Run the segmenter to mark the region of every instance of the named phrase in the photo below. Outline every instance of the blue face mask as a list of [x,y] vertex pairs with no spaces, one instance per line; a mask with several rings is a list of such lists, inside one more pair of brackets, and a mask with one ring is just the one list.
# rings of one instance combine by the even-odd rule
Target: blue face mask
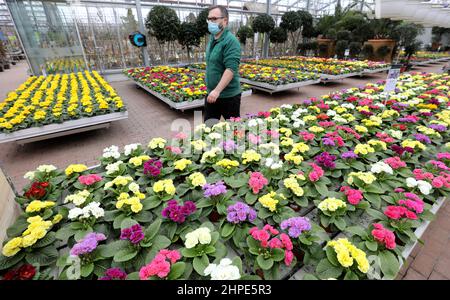
[[211,34],[215,35],[219,33],[222,29],[222,25],[221,27],[219,24],[212,22],[208,21],[208,30]]

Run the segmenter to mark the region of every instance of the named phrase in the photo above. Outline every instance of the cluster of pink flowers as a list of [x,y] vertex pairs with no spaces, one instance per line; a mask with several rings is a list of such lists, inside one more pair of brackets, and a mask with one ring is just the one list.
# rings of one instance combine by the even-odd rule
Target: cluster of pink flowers
[[384,214],[391,219],[398,220],[405,217],[414,220],[418,219],[417,215],[423,212],[424,207],[424,203],[416,194],[407,192],[403,194],[407,199],[402,199],[398,201],[399,205],[395,206],[391,205],[386,207]]
[[447,171],[450,170],[450,168],[446,166],[446,164],[440,161],[432,160],[427,163],[429,163],[436,167],[436,168]]
[[447,188],[450,188],[450,174],[444,172],[440,172],[440,175],[432,179],[432,186],[436,188],[440,188],[444,186]]
[[382,141],[386,143],[393,143],[395,140],[386,133],[379,132],[375,135],[381,140],[379,141]]
[[171,146],[167,146],[164,148],[170,151],[174,154],[181,154],[182,152],[181,148],[179,147]]
[[417,169],[413,170],[413,172],[414,175],[416,180],[424,180],[428,179],[429,180],[433,180],[434,176],[433,174],[429,172],[425,172],[421,169]]
[[259,111],[257,115],[258,117],[262,117],[266,118],[270,117],[271,113],[268,111],[262,112],[264,111],[260,111],[260,113]]
[[249,133],[248,137],[250,142],[253,144],[260,144],[261,142],[261,136],[252,134],[253,133]]
[[264,130],[263,133],[274,138],[280,137],[279,136],[279,132],[274,130]]
[[384,244],[386,248],[391,250],[395,249],[396,245],[395,240],[395,236],[393,232],[383,227],[383,225],[379,223],[372,224],[374,228],[371,233],[375,240],[382,244]]
[[361,137],[356,131],[349,127],[343,126],[336,126],[336,128],[354,136],[356,139],[360,139]]
[[408,199],[402,199],[398,201],[399,204],[405,206],[409,209],[416,212],[417,213],[422,213],[424,208],[424,203],[420,198],[420,197],[413,193],[407,192],[408,193],[404,193],[404,196]]
[[187,134],[186,134],[183,132],[179,132],[174,136],[176,140],[177,139],[182,140],[187,138],[188,137]]
[[87,175],[83,175],[79,176],[78,180],[81,184],[86,185],[88,186],[93,184],[102,180],[102,178],[100,175],[96,174],[91,174]]
[[261,243],[261,247],[265,248],[276,249],[285,249],[285,257],[284,262],[287,267],[292,263],[293,257],[293,245],[291,240],[289,236],[285,233],[281,233],[278,238],[276,237],[280,232],[270,225],[266,224],[261,230],[256,226],[250,229],[249,233],[253,238]]
[[389,218],[393,220],[398,220],[405,217],[409,219],[415,220],[418,218],[416,214],[405,207],[403,206],[397,206],[389,205],[391,206],[387,206],[384,212],[385,215]]
[[401,157],[395,156],[397,157],[393,157],[387,158],[384,160],[390,167],[394,169],[398,169],[404,167],[406,167],[406,163],[399,158]]
[[139,276],[141,280],[145,280],[153,276],[157,276],[160,278],[164,278],[170,273],[170,269],[171,265],[181,259],[181,254],[176,250],[161,249],[152,261],[148,264],[142,267],[139,272]]
[[314,140],[315,136],[314,134],[309,132],[303,131],[298,133],[301,137],[302,137],[304,141],[307,141]]
[[324,172],[322,168],[314,163],[309,163],[309,164],[313,169],[309,174],[308,176],[310,180],[310,181],[314,182],[319,180],[324,174]]
[[350,187],[346,186],[342,186],[340,190],[342,192],[346,195],[347,199],[348,202],[353,205],[357,205],[363,198],[363,192],[357,189],[351,189]]
[[325,134],[326,137],[334,141],[339,147],[343,147],[345,144],[344,140],[343,139],[336,130],[335,132],[329,132]]
[[268,184],[268,180],[264,177],[262,173],[258,172],[252,172],[250,175],[250,177],[248,183],[249,187],[251,188],[254,194],[256,194]]
[[450,160],[450,153],[446,152],[442,152],[444,153],[438,153],[437,155],[437,159],[440,160]]
[[318,125],[325,128],[330,127],[336,126],[335,125],[335,123],[331,121],[320,121],[322,122],[318,122]]
[[125,280],[127,277],[127,275],[122,269],[118,268],[111,268],[105,271],[105,275],[102,277],[98,279],[100,280]]

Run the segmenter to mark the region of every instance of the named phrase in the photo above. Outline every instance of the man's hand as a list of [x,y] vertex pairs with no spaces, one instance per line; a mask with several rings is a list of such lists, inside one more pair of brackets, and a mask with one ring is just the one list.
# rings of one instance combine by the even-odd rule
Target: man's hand
[[219,97],[220,93],[218,91],[214,90],[213,89],[209,95],[208,94],[207,101],[208,103],[212,103],[211,104],[216,102],[218,97]]

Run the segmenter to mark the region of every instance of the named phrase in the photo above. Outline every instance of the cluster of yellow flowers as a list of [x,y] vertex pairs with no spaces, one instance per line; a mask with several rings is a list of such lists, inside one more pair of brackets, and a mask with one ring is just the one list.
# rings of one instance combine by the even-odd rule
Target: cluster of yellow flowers
[[353,177],[355,177],[359,179],[368,185],[372,184],[376,179],[376,176],[371,172],[352,172],[350,173],[349,173],[347,181],[349,184],[353,184],[354,180],[353,181]]
[[142,203],[140,202],[140,198],[137,196],[129,197],[131,196],[127,193],[121,193],[117,199],[116,206],[117,209],[122,209],[124,205],[129,205],[130,208],[132,212],[137,213],[141,211],[143,207]]
[[133,178],[130,176],[117,176],[117,177],[113,179],[113,180],[106,183],[104,189],[107,189],[116,186],[116,187],[129,185],[128,184],[128,183],[133,182]]
[[338,261],[342,266],[346,268],[351,267],[354,263],[356,261],[359,270],[363,273],[367,273],[370,266],[366,256],[365,252],[355,246],[345,238],[339,238],[341,239],[329,241],[327,244],[327,247],[332,247],[336,253]]
[[200,151],[206,148],[207,147],[207,143],[202,140],[193,140],[195,141],[191,141],[191,145],[193,146],[196,151]]
[[90,117],[92,113],[99,114],[103,114],[109,111],[120,111],[124,107],[123,102],[110,85],[95,71],[90,72],[85,71],[76,73],[50,75],[46,77],[42,76],[32,76],[16,90],[8,94],[6,99],[0,105],[0,112],[7,108],[6,112],[0,115],[0,131],[10,132],[24,128],[23,124],[27,125],[25,128],[39,125],[39,123],[46,124],[59,121],[64,113],[68,115],[63,119],[75,119],[84,117],[86,112]]
[[304,190],[300,186],[298,182],[298,180],[305,180],[305,179],[304,175],[298,174],[291,174],[288,176],[290,177],[283,180],[284,186],[289,189],[297,196],[303,196],[304,192]]
[[239,166],[239,162],[235,160],[226,159],[222,159],[216,163],[216,165],[228,170]]
[[31,202],[30,202],[26,208],[26,213],[33,213],[41,211],[43,209],[49,208],[55,206],[56,204],[55,202],[51,201],[45,201],[35,200]]
[[156,193],[161,193],[165,192],[168,195],[174,195],[176,191],[176,189],[174,185],[173,186],[173,182],[171,179],[168,179],[164,180],[160,180],[154,183],[153,187],[153,191]]
[[65,170],[66,177],[67,176],[69,176],[73,174],[74,173],[80,173],[86,171],[88,169],[86,165],[82,164],[70,164]]
[[147,155],[142,155],[134,157],[133,157],[129,159],[129,163],[137,167],[141,166],[145,161],[150,160],[150,157]]
[[182,171],[186,169],[186,167],[192,164],[192,161],[184,158],[179,160],[178,160],[174,162],[174,167],[177,171],[178,170]]
[[387,150],[387,146],[385,142],[377,140],[370,140],[369,139],[368,144],[375,147],[378,147],[383,150]]
[[374,153],[375,151],[375,149],[369,145],[367,144],[359,144],[355,146],[354,153],[358,155],[360,154],[363,155],[367,155],[369,153]]
[[156,148],[162,149],[164,148],[167,142],[165,139],[161,138],[154,138],[149,142],[148,147],[149,148],[153,150],[154,149],[158,149]]
[[206,179],[203,174],[199,172],[194,172],[196,173],[192,173],[188,178],[193,186],[196,187],[205,185],[207,183],[206,180]]
[[270,209],[268,210],[272,212],[276,211],[276,207],[279,202],[279,200],[275,198],[277,197],[281,197],[279,198],[285,199],[285,196],[282,194],[277,194],[277,193],[273,191],[271,192],[266,194],[260,197],[258,200],[261,204],[264,207]]
[[426,146],[420,142],[419,141],[415,141],[408,139],[403,141],[402,140],[402,144],[401,142],[402,147],[409,147],[415,149],[417,148],[422,150],[426,150]]
[[318,208],[322,211],[326,211],[333,212],[339,209],[340,208],[346,208],[346,206],[347,206],[345,202],[339,199],[333,198],[326,198],[326,199],[320,202],[318,206]]
[[261,155],[254,150],[246,150],[242,155],[242,159],[243,159],[242,163],[244,164],[248,164],[250,162],[259,162],[261,158]]
[[47,233],[51,226],[58,223],[62,219],[62,215],[58,214],[50,221],[46,221],[40,216],[28,217],[27,221],[29,224],[26,230],[23,232],[21,237],[16,237],[7,242],[4,246],[2,250],[2,254],[7,257],[13,256],[19,252],[22,248],[26,248],[31,246],[35,244],[38,240],[43,238]]

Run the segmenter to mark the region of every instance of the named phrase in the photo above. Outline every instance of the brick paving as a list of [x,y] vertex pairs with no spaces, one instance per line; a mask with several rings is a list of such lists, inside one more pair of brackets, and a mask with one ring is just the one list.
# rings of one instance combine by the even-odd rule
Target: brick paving
[[[174,120],[179,118],[186,119],[192,126],[194,122],[194,111],[179,112],[170,108],[164,103],[159,101],[134,85],[131,81],[121,81],[111,83],[127,104],[129,114],[129,118],[111,124],[110,128],[88,132],[27,144],[21,146],[15,143],[0,144],[0,166],[11,178],[16,189],[20,191],[27,182],[23,177],[26,172],[34,169],[41,164],[48,163],[64,168],[71,163],[82,163],[89,166],[97,163],[97,158],[101,155],[102,149],[113,144],[122,147],[127,144],[139,142],[144,144],[153,137],[159,136],[169,138],[177,129],[171,130],[171,125]],[[415,280],[421,279],[440,280],[450,279],[450,206],[445,203],[440,210],[436,219],[431,224],[423,236],[424,245],[418,244],[399,273],[398,279]],[[317,97],[336,90],[363,85],[367,82],[375,82],[386,77],[386,73],[379,73],[364,77],[358,77],[348,78],[341,81],[303,87],[298,90],[290,90],[272,95],[257,91],[251,96],[242,99],[241,114],[251,113],[272,108],[284,104],[293,104],[310,97]],[[0,73],[0,98],[16,88],[28,77],[26,73],[27,67],[26,62],[21,62],[7,71]],[[439,73],[442,65],[434,64],[420,68],[416,70]]]

